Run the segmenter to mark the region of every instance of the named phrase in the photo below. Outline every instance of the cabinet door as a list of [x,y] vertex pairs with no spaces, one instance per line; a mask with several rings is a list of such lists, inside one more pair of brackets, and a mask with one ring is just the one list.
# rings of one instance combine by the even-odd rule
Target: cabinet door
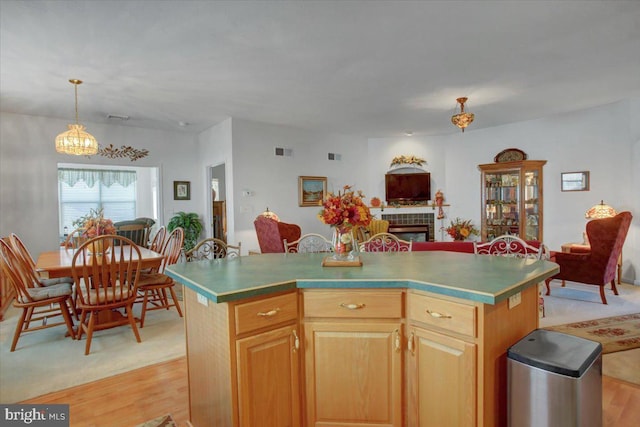
[[237,369],[239,414],[240,426],[252,427],[256,426],[273,427],[293,427],[301,425],[300,416],[300,379],[299,374],[300,364],[298,332],[295,326],[287,326],[236,341],[237,353]]
[[310,322],[305,325],[307,400],[308,426],[322,427],[353,426],[363,427],[370,426],[402,426],[402,405],[401,324],[397,322],[355,322]]
[[409,383],[408,410],[408,425],[415,427],[471,427],[476,425],[476,401],[477,397],[476,376],[476,345],[454,338],[420,328],[410,328],[408,340],[408,379]]

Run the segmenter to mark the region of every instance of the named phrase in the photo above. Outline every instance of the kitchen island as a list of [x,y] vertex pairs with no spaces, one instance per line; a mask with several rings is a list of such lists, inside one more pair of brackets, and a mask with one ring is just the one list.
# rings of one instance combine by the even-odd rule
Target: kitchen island
[[196,427],[215,426],[423,426],[436,425],[485,426],[506,424],[506,349],[538,326],[538,283],[558,272],[558,266],[552,262],[446,252],[412,252],[408,253],[361,253],[363,267],[321,267],[324,254],[272,254],[172,265],[166,273],[185,286],[186,321],[191,423]]

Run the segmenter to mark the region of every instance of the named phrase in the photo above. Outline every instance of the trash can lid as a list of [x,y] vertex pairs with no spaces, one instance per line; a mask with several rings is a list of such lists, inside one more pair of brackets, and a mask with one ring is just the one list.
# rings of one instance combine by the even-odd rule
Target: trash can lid
[[507,358],[538,368],[559,374],[576,378],[581,377],[584,373],[601,354],[603,346],[597,342],[558,332],[538,329],[533,331],[508,349]]

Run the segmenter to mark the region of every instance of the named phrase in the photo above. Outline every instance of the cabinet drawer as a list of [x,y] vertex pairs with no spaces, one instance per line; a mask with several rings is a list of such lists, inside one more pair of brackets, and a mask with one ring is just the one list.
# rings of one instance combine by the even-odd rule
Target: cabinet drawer
[[411,293],[408,296],[408,316],[411,321],[439,327],[440,328],[472,337],[476,337],[476,307],[419,294]]
[[298,315],[297,304],[297,293],[286,294],[249,302],[239,304],[235,306],[235,322],[236,334],[241,334],[287,321],[296,320]]
[[402,309],[402,291],[353,291],[334,290],[330,291],[304,291],[304,317],[364,318],[399,318],[403,316]]

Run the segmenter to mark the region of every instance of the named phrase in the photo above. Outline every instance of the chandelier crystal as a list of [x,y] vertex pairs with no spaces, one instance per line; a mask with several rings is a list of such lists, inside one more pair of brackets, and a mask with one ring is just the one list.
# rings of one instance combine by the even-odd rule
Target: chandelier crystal
[[55,139],[56,150],[58,153],[74,155],[84,155],[86,156],[98,154],[98,143],[92,135],[85,131],[86,127],[78,123],[78,111],[77,88],[83,81],[76,79],[70,79],[69,82],[73,84],[75,88],[75,103],[76,123],[67,125],[69,129],[65,132],[59,134]]
[[474,118],[474,113],[464,112],[465,103],[468,98],[466,97],[461,97],[456,100],[460,105],[460,113],[456,114],[451,117],[451,122],[458,127],[464,132],[464,130],[469,124],[473,122]]

